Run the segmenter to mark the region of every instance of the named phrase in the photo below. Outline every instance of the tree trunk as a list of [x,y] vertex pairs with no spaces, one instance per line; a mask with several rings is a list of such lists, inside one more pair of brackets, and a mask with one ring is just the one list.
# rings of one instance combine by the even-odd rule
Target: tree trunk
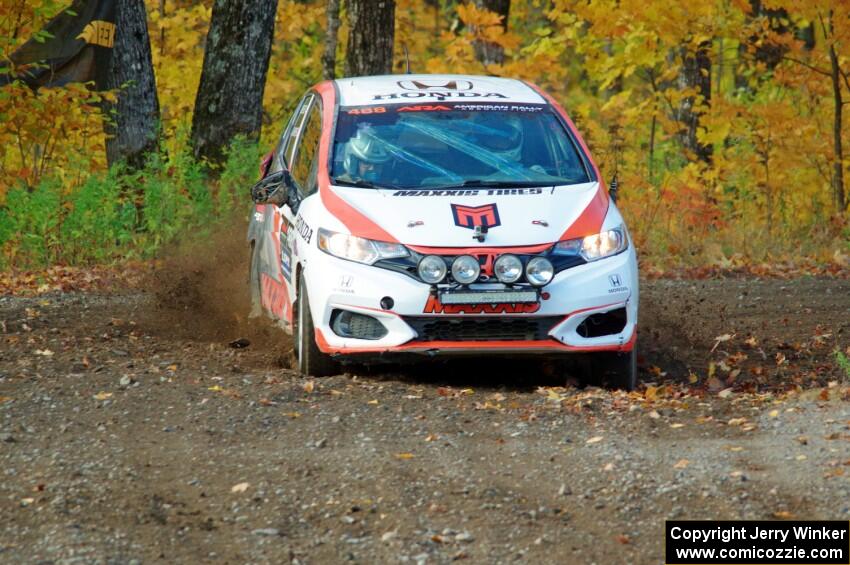
[[[503,47],[497,44],[485,41],[476,40],[473,44],[474,49],[477,60],[485,66],[504,63],[504,51]],[[510,7],[510,0],[472,0],[476,7],[490,11],[502,16],[501,26],[507,32]]]
[[222,161],[226,148],[235,136],[242,134],[258,140],[261,127],[263,96],[271,50],[278,0],[215,0],[206,44],[200,82],[195,101],[191,138],[195,156],[216,163]]
[[347,7],[350,27],[346,57],[346,76],[362,76],[386,74],[392,73],[393,67],[394,24],[395,0],[347,0]]
[[684,99],[680,105],[678,114],[678,120],[681,124],[680,138],[685,149],[699,161],[709,165],[712,160],[713,148],[709,145],[702,145],[697,138],[697,132],[699,124],[699,117],[702,111],[697,109],[697,97],[702,98],[701,106],[710,106],[711,96],[711,60],[709,54],[711,46],[711,41],[705,41],[700,43],[695,53],[688,52],[684,54],[682,68],[680,72],[679,81],[682,88],[696,88],[697,96],[690,96]]
[[106,146],[107,160],[110,165],[123,160],[130,168],[138,169],[144,166],[146,154],[157,149],[160,113],[149,40],[144,0],[118,0],[116,7],[116,33],[112,63],[107,83],[109,89],[119,89],[116,104],[105,104],[105,110],[111,114],[112,122],[105,126],[107,137]]
[[338,38],[338,31],[340,24],[339,14],[340,0],[327,0],[327,27],[325,45],[322,61],[323,69],[323,79],[332,81],[335,77],[336,53]]
[[843,104],[840,79],[840,71],[838,57],[833,43],[828,51],[831,64],[831,74],[834,104],[833,137],[834,152],[832,184],[834,202],[838,215],[844,216],[846,205],[844,187],[842,133],[842,108]]

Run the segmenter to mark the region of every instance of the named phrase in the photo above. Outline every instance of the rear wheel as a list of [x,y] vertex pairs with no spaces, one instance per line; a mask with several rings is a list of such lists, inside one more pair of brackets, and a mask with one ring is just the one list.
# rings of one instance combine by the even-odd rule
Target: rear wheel
[[294,350],[298,365],[299,372],[306,376],[322,377],[336,374],[337,365],[330,356],[319,350],[315,340],[315,330],[309,305],[308,293],[302,276],[299,276],[298,283],[297,310],[294,317],[296,327],[293,333],[294,341]]
[[631,352],[623,352],[596,354],[593,360],[592,369],[594,380],[600,381],[603,385],[628,391],[634,390],[637,385],[637,347],[633,346]]

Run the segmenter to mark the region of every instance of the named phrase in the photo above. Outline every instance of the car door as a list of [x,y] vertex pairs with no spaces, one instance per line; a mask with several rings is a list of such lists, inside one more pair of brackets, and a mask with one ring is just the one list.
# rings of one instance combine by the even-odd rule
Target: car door
[[[263,204],[256,205],[249,238],[253,240],[259,261],[256,286],[259,290],[261,307],[274,318],[281,320],[285,329],[290,329],[292,309],[291,304],[293,293],[291,278],[292,274],[290,248],[286,240],[293,220],[293,214],[288,205]],[[284,130],[265,171],[266,175],[288,168],[295,150],[313,95],[307,94],[302,98]]]
[[[322,114],[321,99],[317,96],[313,96],[306,108],[305,115],[295,146],[287,162],[290,173],[298,195],[298,201],[302,202],[318,191],[318,160],[320,140],[322,132]],[[282,211],[288,223],[288,228],[286,236],[281,248],[284,254],[289,253],[288,257],[282,258],[282,264],[289,264],[291,270],[304,259],[304,244],[310,241],[299,241],[296,230],[291,228],[297,224],[297,210],[293,210],[288,206],[283,206]],[[291,296],[294,302],[295,297],[296,285],[294,281],[290,286]]]

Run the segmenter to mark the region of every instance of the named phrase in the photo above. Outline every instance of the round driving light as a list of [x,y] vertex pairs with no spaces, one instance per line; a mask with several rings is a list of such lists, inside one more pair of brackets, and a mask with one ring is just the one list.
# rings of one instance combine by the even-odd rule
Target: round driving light
[[456,258],[452,264],[452,275],[456,282],[463,284],[469,284],[478,280],[480,273],[480,266],[478,261],[475,257],[468,255],[463,255]]
[[530,260],[526,267],[526,278],[533,286],[543,286],[549,283],[552,279],[554,275],[554,268],[551,262],[547,259],[543,257],[535,257]]
[[418,265],[418,274],[423,281],[430,284],[434,284],[438,283],[444,279],[447,273],[447,267],[445,262],[441,257],[433,255],[429,255],[422,258]]
[[494,273],[496,277],[500,282],[509,284],[518,281],[522,274],[523,266],[521,260],[514,255],[506,254],[498,257],[494,264]]

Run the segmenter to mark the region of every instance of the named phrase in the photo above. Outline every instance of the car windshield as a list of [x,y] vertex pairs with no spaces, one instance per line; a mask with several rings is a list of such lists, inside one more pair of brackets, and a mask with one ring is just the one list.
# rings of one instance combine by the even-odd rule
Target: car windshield
[[437,103],[432,105],[345,107],[340,109],[335,135],[331,176],[336,184],[375,188],[435,189],[468,186],[487,186],[500,187],[568,185],[589,182],[588,171],[572,138],[547,105],[525,104],[459,104]]

